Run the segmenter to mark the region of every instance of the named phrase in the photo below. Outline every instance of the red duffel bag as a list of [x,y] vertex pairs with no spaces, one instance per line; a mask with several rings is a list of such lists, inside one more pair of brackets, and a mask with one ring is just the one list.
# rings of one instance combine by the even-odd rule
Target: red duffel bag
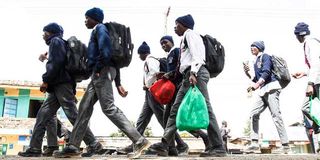
[[149,89],[151,93],[157,102],[161,104],[168,104],[172,99],[174,95],[176,89],[174,84],[169,80],[159,79],[161,80],[156,81]]

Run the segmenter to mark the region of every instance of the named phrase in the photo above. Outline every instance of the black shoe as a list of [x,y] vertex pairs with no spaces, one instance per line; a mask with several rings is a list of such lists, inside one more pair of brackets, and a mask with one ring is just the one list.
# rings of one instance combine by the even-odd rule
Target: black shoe
[[178,152],[179,155],[188,155],[189,148],[187,144],[182,144],[184,145],[177,145],[176,148]]
[[134,159],[139,158],[143,151],[148,149],[149,148],[151,144],[147,139],[144,138],[140,140],[133,145],[133,152],[132,152],[128,154],[128,158]]
[[157,143],[156,143],[152,145],[152,148],[150,147],[153,151],[157,152],[158,157],[159,156],[163,156],[167,157],[169,154],[169,147],[163,143],[161,142]]
[[94,155],[95,154],[101,155],[105,153],[104,152],[102,144],[98,142],[95,146],[91,147],[93,146],[89,146],[87,147],[87,151],[86,153],[82,153],[81,156],[82,157],[90,157]]
[[157,155],[157,152],[149,148],[149,149],[145,151],[145,154],[148,155]]
[[27,148],[25,152],[18,152],[18,155],[22,157],[40,157],[41,155],[41,149],[31,148]]
[[223,149],[208,149],[208,150],[201,153],[200,152],[200,157],[223,157],[227,156],[227,154],[225,150]]
[[54,151],[53,156],[56,158],[65,158],[78,157],[81,153],[78,148],[73,145],[69,145],[67,146],[61,151]]
[[[163,145],[161,144],[163,143],[159,142],[151,145],[146,153],[146,154],[153,155],[157,154],[159,155],[156,148],[159,148],[159,145]],[[176,147],[169,147],[169,148],[167,152],[167,153],[160,154],[160,155],[165,156],[178,156],[178,151]]]
[[175,156],[175,157],[179,155],[178,152],[177,148],[175,147],[169,147],[168,154],[168,156]]
[[48,146],[50,147],[46,148],[42,154],[42,156],[47,157],[51,157],[52,156],[54,151],[57,150],[59,150],[59,147],[57,146]]
[[117,152],[118,155],[125,155],[129,153],[133,152],[133,144],[131,144],[123,148],[118,149]]

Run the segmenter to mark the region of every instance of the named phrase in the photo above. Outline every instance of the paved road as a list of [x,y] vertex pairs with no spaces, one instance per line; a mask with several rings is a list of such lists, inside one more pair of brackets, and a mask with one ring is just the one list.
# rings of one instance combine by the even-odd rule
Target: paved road
[[[220,157],[202,158],[197,155],[182,156],[176,157],[161,157],[150,155],[142,155],[140,159],[143,160],[150,160],[154,159],[165,160],[203,160],[207,159],[218,160],[320,160],[320,155],[310,154],[294,154],[290,155],[268,154],[253,154],[247,155],[243,154],[241,155],[229,155],[226,157]],[[106,156],[96,156],[89,158],[80,158],[82,157],[74,158],[67,158],[73,160],[77,159],[90,160],[96,160],[100,159],[105,160],[120,160],[129,159],[125,156],[113,155],[110,155]],[[60,159],[49,157],[27,158],[20,157],[16,156],[0,156],[0,159],[13,160],[40,160],[44,159],[49,160],[58,160]]]

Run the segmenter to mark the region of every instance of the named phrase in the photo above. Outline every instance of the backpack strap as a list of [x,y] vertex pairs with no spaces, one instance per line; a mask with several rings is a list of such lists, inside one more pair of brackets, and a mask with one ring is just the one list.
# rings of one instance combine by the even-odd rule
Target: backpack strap
[[316,38],[312,38],[315,40],[320,43],[320,40]]
[[159,61],[160,61],[160,59],[152,56],[148,56],[151,58],[153,58]]
[[[147,62],[145,62],[145,66],[147,70],[147,72],[149,72],[149,68]],[[160,64],[160,60],[158,58],[151,56],[148,57],[158,60]]]

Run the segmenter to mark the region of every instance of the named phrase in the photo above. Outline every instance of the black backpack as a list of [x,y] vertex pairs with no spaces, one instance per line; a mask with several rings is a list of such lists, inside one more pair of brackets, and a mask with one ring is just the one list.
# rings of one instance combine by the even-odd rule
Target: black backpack
[[[223,46],[218,40],[214,38],[209,35],[205,35],[203,36],[201,35],[205,48],[205,55],[206,59],[205,66],[210,74],[210,78],[213,78],[219,75],[222,71],[224,67],[225,59],[225,51]],[[184,42],[186,47],[188,47],[186,39],[185,40]]]
[[134,46],[132,43],[131,38],[130,28],[118,23],[114,22],[110,22],[103,24],[107,27],[111,41],[111,60],[117,68],[128,67],[132,59],[132,55]]
[[160,72],[167,72],[167,59],[165,57],[161,58],[158,58],[150,56],[150,57],[155,59],[159,61],[160,65]]
[[90,73],[87,72],[87,60],[88,62],[87,55],[87,46],[84,44],[74,36],[71,36],[67,41],[67,62],[65,66],[66,71],[73,77],[76,82],[80,82],[89,78],[90,77]]
[[212,78],[218,76],[222,71],[224,67],[225,59],[225,51],[223,46],[218,40],[214,38],[209,35],[204,35],[206,36],[201,36],[203,40],[204,46],[205,44],[206,60],[205,67],[207,68],[210,74],[210,78]]

